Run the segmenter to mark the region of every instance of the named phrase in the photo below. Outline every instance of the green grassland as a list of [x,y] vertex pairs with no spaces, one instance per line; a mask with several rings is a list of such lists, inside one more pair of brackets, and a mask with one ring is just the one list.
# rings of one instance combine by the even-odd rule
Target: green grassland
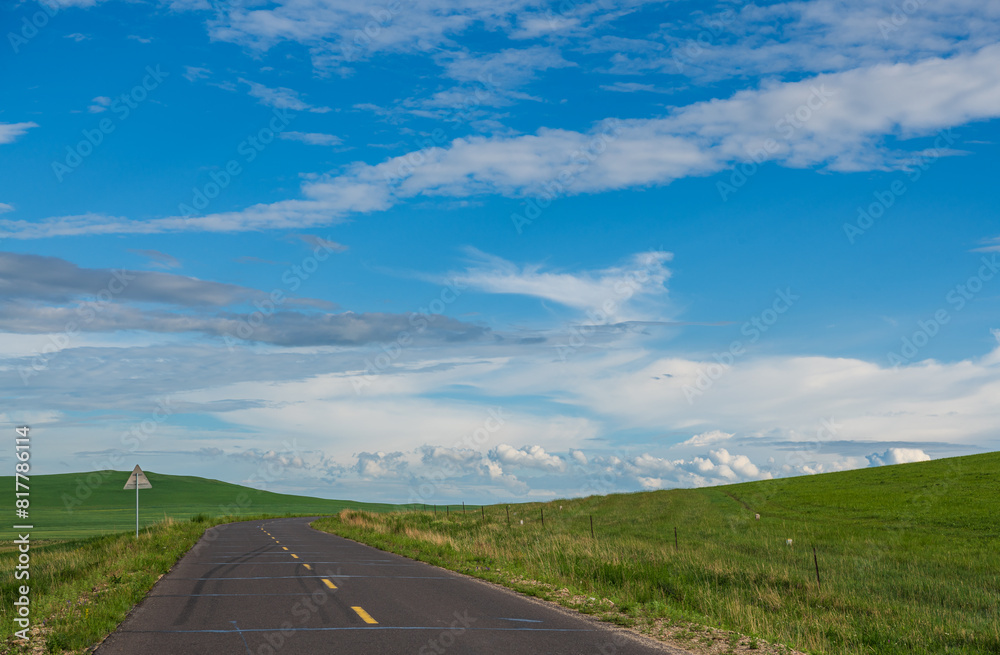
[[[130,471],[108,471],[30,476],[29,520],[15,520],[11,506],[11,521],[0,535],[6,539],[10,533],[9,526],[15,523],[33,524],[32,540],[73,539],[135,530],[135,491],[122,490]],[[360,508],[378,512],[396,509],[394,505],[365,503],[280,494],[197,477],[169,475],[146,471],[152,489],[139,490],[140,526],[150,525],[166,518],[185,519],[197,515],[321,515],[335,513],[344,508]],[[10,476],[0,477],[0,488],[14,491],[14,478]]]
[[677,621],[713,626],[811,652],[837,654],[1000,653],[1000,479],[1000,453],[711,488],[615,495],[510,506],[510,525],[504,505],[447,516],[425,512],[377,514],[351,510],[314,522],[314,526],[389,550],[511,586],[654,633]]

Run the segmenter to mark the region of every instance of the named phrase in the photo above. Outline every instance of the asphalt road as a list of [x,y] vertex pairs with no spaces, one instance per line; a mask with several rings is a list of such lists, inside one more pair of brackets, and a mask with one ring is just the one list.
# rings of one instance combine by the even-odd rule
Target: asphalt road
[[355,655],[433,654],[564,655],[658,654],[689,655],[684,651],[672,649],[562,609],[477,580],[312,529],[308,524],[312,519],[297,518],[236,523],[213,527],[151,591],[96,651],[97,655],[178,654],[244,655],[349,653]]

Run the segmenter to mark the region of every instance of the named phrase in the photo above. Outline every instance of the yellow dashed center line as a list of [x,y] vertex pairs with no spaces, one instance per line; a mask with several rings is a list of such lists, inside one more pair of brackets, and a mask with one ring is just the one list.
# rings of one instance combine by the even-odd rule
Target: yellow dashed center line
[[283,547],[282,546],[283,550],[287,551],[288,549],[287,547]]
[[364,609],[359,606],[353,606],[352,608],[362,619],[365,623],[370,624],[377,624],[378,622],[371,617]]
[[291,557],[298,559],[298,556],[295,554],[291,554]]
[[312,570],[310,565],[304,563],[303,566],[308,570]]
[[332,589],[336,589],[337,587],[330,580],[323,578],[325,579],[322,579],[323,583],[329,588]]

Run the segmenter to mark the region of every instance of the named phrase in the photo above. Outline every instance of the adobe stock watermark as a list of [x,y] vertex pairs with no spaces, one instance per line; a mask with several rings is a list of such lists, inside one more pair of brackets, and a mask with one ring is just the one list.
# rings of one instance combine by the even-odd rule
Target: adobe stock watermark
[[60,4],[52,0],[38,0],[38,4],[41,5],[42,9],[22,18],[17,32],[8,32],[7,37],[14,53],[19,54],[21,47],[37,36],[40,30],[47,26],[51,18],[55,17],[60,10]]
[[242,160],[230,159],[220,170],[209,172],[210,180],[202,185],[193,187],[190,203],[180,203],[177,209],[183,217],[191,218],[198,215],[234,181],[244,170],[243,166],[251,163],[271,144],[278,135],[286,129],[295,115],[285,109],[274,108],[267,125],[240,142],[236,148],[237,154],[242,155]]
[[767,138],[761,147],[747,153],[751,160],[739,163],[732,168],[728,181],[717,181],[716,187],[723,201],[726,201],[741,188],[759,171],[760,167],[781,149],[783,142],[790,142],[794,135],[806,125],[829,101],[837,93],[820,84],[810,86],[810,93],[806,100],[794,110],[787,113],[775,122],[773,128],[778,134],[778,138]]
[[541,191],[536,195],[522,202],[523,214],[516,212],[511,213],[510,219],[519,235],[523,234],[524,228],[540,218],[543,213],[556,199],[569,193],[579,177],[591,167],[607,151],[608,145],[617,139],[621,132],[621,123],[616,119],[606,120],[600,132],[591,136],[586,145],[573,152],[570,156],[571,163],[563,168],[555,177],[541,183]]
[[441,289],[438,296],[409,316],[408,322],[413,330],[401,330],[393,341],[380,343],[381,352],[374,359],[365,357],[364,370],[360,375],[353,375],[350,379],[356,394],[360,395],[363,389],[371,385],[378,375],[390,368],[393,364],[413,342],[415,335],[420,335],[434,322],[435,318],[442,315],[447,306],[458,300],[464,290],[468,288],[466,284],[457,279],[451,279]]
[[136,276],[125,270],[112,270],[112,274],[107,284],[93,298],[80,302],[74,310],[79,319],[68,321],[61,333],[48,336],[49,342],[38,351],[32,355],[29,366],[18,366],[18,372],[24,385],[28,385],[31,378],[43,371],[47,370],[50,361],[57,354],[70,345],[71,341],[75,337],[116,299]]
[[892,33],[897,31],[909,21],[910,17],[922,8],[927,2],[927,0],[903,0],[901,3],[892,5],[893,11],[888,19],[878,19],[877,26],[883,39],[887,41]]
[[722,11],[712,16],[704,22],[705,28],[701,29],[694,37],[687,38],[682,47],[672,49],[671,58],[675,66],[675,72],[679,74],[684,72],[686,65],[692,65],[714,46],[718,38],[729,31],[729,27],[738,17],[738,10],[728,7]]
[[792,293],[790,287],[784,290],[778,289],[771,305],[744,323],[740,330],[741,334],[748,337],[748,341],[733,340],[726,351],[714,353],[712,357],[715,362],[699,369],[693,385],[687,383],[681,388],[690,406],[695,400],[707,391],[734,366],[735,362],[746,353],[746,346],[755,344],[801,297]]
[[455,620],[449,623],[436,637],[432,638],[423,646],[417,652],[418,655],[442,655],[455,644],[456,639],[464,634],[477,620],[475,617],[470,617],[467,609],[461,613],[454,611]]
[[63,182],[66,175],[74,171],[104,142],[105,138],[117,129],[118,125],[129,117],[135,109],[148,98],[150,93],[156,89],[169,74],[161,70],[158,63],[155,68],[150,66],[145,67],[146,74],[139,83],[110,101],[107,108],[117,116],[117,122],[108,117],[102,118],[95,128],[82,130],[83,139],[73,146],[66,146],[66,155],[62,161],[52,161],[51,168],[58,182]]
[[[395,167],[383,167],[383,179],[389,185],[396,185],[412,175],[416,170],[430,163],[429,152],[447,143],[451,138],[445,130],[439,127],[430,132],[427,136],[415,139],[413,142],[417,149],[394,159]],[[450,106],[444,115],[437,118],[462,124],[471,121],[473,110],[495,95],[496,86],[492,74],[478,77],[478,86],[462,96],[461,100]]]
[[[913,361],[923,347],[928,345],[933,338],[937,336],[953,316],[946,306],[935,311],[929,318],[917,320],[917,330],[907,336],[902,337],[900,348],[887,354],[888,363],[895,368]],[[1000,271],[1000,264],[997,253],[993,253],[991,257],[983,256],[977,273],[948,291],[945,297],[946,304],[952,307],[955,313],[962,311],[983,289]]]
[[[886,189],[873,191],[874,202],[869,203],[867,207],[857,206],[858,215],[853,223],[845,222],[842,227],[845,234],[850,243],[854,244],[857,238],[865,233],[875,225],[875,221],[881,219],[897,200],[905,194],[909,188],[906,182],[900,179],[892,181]],[[954,144],[956,138],[950,128],[939,132],[934,141],[932,148],[920,154],[906,174],[907,178],[911,184],[917,182],[928,169],[941,158],[941,154],[945,147]]]
[[234,329],[225,333],[222,338],[229,352],[233,352],[239,344],[253,339],[254,333],[290,299],[289,294],[298,290],[302,284],[318,271],[321,263],[327,261],[331,254],[340,251],[332,246],[335,242],[329,239],[319,239],[310,255],[306,256],[297,264],[292,265],[283,272],[280,279],[284,287],[274,287],[263,300],[255,299],[252,303],[256,309],[238,320]]
[[369,9],[370,20],[361,27],[354,30],[351,41],[341,40],[341,57],[348,62],[353,62],[366,51],[370,49],[391,25],[394,19],[404,9],[404,3],[399,0],[392,0],[383,7],[379,6]]

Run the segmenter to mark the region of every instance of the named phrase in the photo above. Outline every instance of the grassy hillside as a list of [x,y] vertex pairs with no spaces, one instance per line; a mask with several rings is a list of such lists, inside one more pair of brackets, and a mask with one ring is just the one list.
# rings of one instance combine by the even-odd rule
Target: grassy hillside
[[[714,626],[813,652],[845,654],[1000,653],[1000,551],[997,547],[1000,516],[1000,453],[704,489],[629,494],[510,506],[510,527],[503,506],[487,507],[485,520],[479,512],[446,516],[420,512],[378,515],[352,511],[316,522],[316,527],[557,600],[615,621],[631,623],[650,633],[678,632],[670,626],[685,622]],[[815,561],[820,566],[821,586],[816,580]],[[590,516],[594,520],[595,538],[590,536]]]
[[[98,471],[96,472],[30,476],[30,494],[29,523],[36,527],[31,531],[33,539],[72,539],[133,530],[135,525],[135,492],[122,489],[131,471]],[[346,508],[360,508],[378,512],[393,509],[391,505],[372,504],[279,494],[197,477],[168,475],[146,471],[153,489],[140,490],[140,526],[149,525],[169,517],[182,520],[201,513],[210,516],[220,515],[301,514],[331,514]],[[14,490],[14,477],[0,477],[0,488]],[[5,529],[2,537],[9,538],[10,532]]]

